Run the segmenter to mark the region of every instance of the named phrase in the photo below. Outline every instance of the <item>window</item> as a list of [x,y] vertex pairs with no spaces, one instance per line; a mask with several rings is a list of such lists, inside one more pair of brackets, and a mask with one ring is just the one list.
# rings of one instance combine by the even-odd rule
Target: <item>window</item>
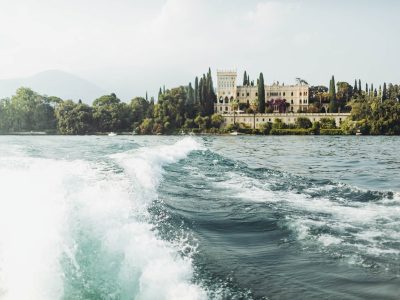
[[225,110],[226,111],[228,111],[228,107],[226,105]]
[[263,117],[262,121],[264,122],[265,120]]
[[248,94],[247,92],[247,96],[250,96],[249,92]]
[[285,96],[285,92],[283,92],[283,96]]
[[291,94],[292,97],[294,95],[292,91]]
[[244,93],[242,93],[242,98],[244,95]]
[[300,96],[302,96],[302,92],[300,92]]
[[299,103],[302,104],[302,100],[300,98]]
[[257,91],[255,94],[256,98],[258,95]]
[[291,101],[291,104],[293,104],[293,98]]
[[237,93],[237,97],[239,97],[240,93]]

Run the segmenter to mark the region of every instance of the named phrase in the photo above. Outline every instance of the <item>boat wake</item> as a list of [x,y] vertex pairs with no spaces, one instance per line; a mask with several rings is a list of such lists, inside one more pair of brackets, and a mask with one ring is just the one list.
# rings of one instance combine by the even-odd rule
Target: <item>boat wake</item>
[[1,298],[6,299],[89,299],[205,299],[208,295],[203,288],[193,282],[193,269],[190,255],[183,256],[180,247],[186,247],[183,241],[168,242],[159,238],[147,212],[147,207],[157,196],[157,186],[162,178],[162,167],[186,157],[190,152],[202,147],[192,139],[184,139],[172,145],[141,149],[112,156],[113,166],[79,160],[69,161],[24,157],[0,158],[0,172],[2,196],[0,202],[0,276]]

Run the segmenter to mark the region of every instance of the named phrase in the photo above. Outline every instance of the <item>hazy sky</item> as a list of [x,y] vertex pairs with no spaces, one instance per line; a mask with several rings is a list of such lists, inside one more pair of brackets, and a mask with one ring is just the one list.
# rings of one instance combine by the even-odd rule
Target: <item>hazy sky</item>
[[386,81],[400,83],[399,57],[400,53],[400,24],[399,19],[400,1],[338,0],[334,1],[310,0],[283,0],[279,1],[257,0],[142,0],[0,0],[0,79],[26,76],[49,69],[58,69],[70,72],[92,81],[108,91],[114,91],[123,98],[144,94],[146,90],[155,95],[159,87],[164,84],[169,87],[185,84],[211,67],[213,71],[226,68],[238,70],[240,81],[245,68],[253,79],[262,71],[267,83],[276,80],[289,83],[293,82],[295,77],[301,77],[313,84],[328,84],[330,75],[334,74],[337,79],[352,82],[357,78],[377,84]]

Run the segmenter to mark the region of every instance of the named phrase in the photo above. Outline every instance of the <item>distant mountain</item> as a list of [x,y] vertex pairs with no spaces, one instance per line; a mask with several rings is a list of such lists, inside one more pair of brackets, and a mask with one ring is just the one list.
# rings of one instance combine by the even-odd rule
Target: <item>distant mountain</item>
[[77,101],[80,99],[84,102],[90,104],[97,98],[100,96],[108,93],[107,91],[103,90],[91,82],[69,73],[58,70],[50,70],[41,72],[30,77],[15,79],[0,80],[0,98],[9,97],[15,94],[15,91],[20,87],[28,87],[36,92],[50,96],[56,96],[65,99],[71,99]]

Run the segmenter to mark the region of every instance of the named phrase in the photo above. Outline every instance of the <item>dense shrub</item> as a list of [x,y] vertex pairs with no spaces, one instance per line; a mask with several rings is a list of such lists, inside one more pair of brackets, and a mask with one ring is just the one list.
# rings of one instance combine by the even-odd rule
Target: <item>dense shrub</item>
[[273,128],[270,132],[271,135],[307,135],[311,134],[312,131],[309,129],[277,129]]
[[320,131],[320,135],[342,135],[344,134],[343,130],[339,129],[321,129]]

